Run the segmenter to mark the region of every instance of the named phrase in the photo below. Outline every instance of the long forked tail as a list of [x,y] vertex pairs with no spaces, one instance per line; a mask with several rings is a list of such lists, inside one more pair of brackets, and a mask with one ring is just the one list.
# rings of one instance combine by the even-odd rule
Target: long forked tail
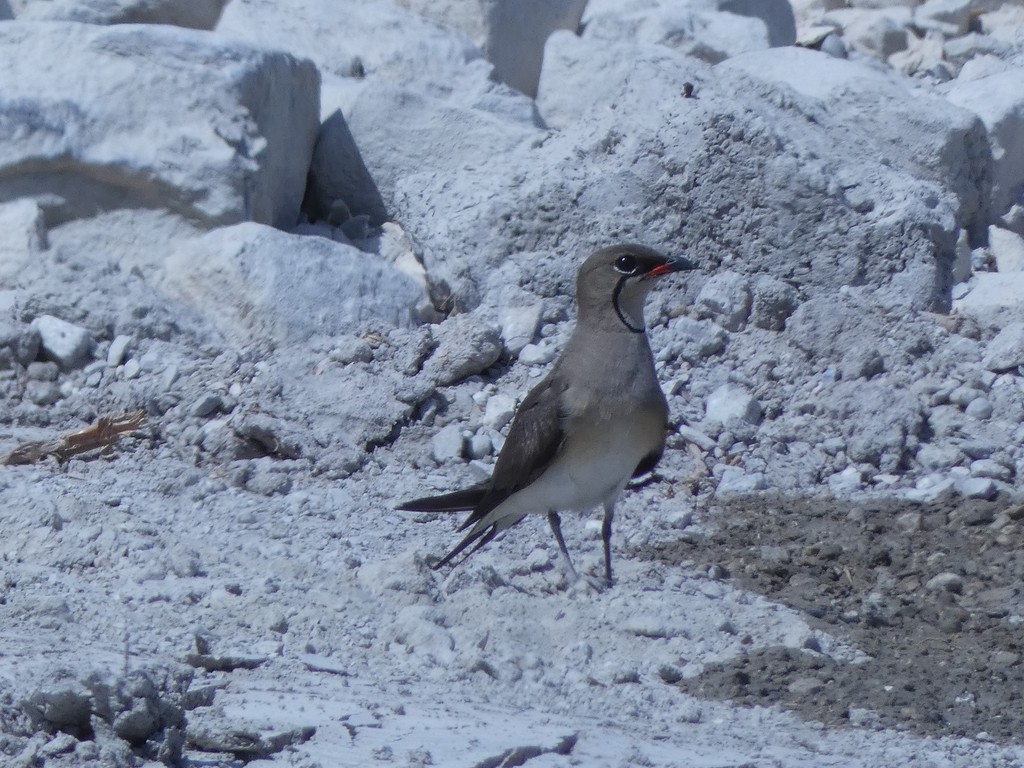
[[472,510],[477,507],[484,497],[487,489],[485,485],[480,485],[446,494],[437,496],[419,498],[398,505],[396,509],[404,511],[435,512],[459,512]]
[[430,566],[434,570],[438,570],[447,565],[464,551],[469,546],[475,544],[462,558],[456,565],[456,567],[492,540],[502,529],[495,524],[478,530],[474,529],[468,534],[450,551],[436,563]]

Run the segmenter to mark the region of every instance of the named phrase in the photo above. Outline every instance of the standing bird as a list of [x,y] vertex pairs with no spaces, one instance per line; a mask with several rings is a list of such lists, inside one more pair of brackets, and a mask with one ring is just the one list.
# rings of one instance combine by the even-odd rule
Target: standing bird
[[546,377],[528,394],[517,411],[491,478],[481,485],[444,495],[413,500],[398,506],[398,510],[437,512],[472,511],[459,530],[470,529],[464,538],[432,567],[440,569],[470,547],[467,557],[531,513],[545,513],[572,578],[578,579],[561,532],[559,511],[582,511],[602,504],[604,511],[602,531],[606,584],[612,584],[610,543],[615,502],[629,480],[653,470],[664,450],[668,413],[667,403],[658,382],[643,318],[645,299],[656,277],[695,267],[683,258],[670,259],[643,245],[623,244],[600,249],[584,261],[577,276],[578,321],[567,346]]

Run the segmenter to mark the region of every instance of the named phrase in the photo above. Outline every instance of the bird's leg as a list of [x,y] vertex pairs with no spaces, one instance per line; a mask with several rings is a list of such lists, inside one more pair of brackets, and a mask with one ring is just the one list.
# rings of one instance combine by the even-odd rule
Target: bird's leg
[[612,584],[611,550],[610,548],[611,544],[612,526],[614,515],[614,502],[609,502],[604,504],[604,515],[601,532],[604,551],[605,573],[607,584],[610,588]]
[[561,529],[560,520],[560,515],[556,512],[552,511],[547,514],[548,521],[568,569],[570,577],[574,581],[578,579],[578,575],[574,567],[567,549]]

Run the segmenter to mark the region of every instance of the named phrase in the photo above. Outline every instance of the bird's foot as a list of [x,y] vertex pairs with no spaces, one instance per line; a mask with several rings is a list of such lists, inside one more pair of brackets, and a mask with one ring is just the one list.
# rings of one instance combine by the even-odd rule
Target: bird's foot
[[574,574],[570,579],[568,588],[568,592],[573,595],[594,594],[601,594],[613,585],[606,578],[594,575],[584,574]]

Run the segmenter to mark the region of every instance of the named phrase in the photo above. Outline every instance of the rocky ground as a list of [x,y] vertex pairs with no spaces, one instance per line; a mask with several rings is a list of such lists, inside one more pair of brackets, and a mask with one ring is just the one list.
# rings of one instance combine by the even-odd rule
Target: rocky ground
[[[1015,766],[1021,763],[1024,388],[1024,7],[995,0],[860,1],[496,0],[0,0],[0,737],[0,766],[267,765],[320,766]],[[617,585],[603,593],[566,580],[544,519],[528,520],[451,573],[428,566],[456,540],[456,519],[393,511],[399,501],[486,478],[518,402],[559,352],[572,326],[574,270],[594,247],[633,239],[698,262],[700,270],[663,281],[648,303],[649,335],[672,414],[669,447],[659,469],[623,497],[613,540]],[[582,571],[600,572],[599,521],[566,515],[565,536]]]

